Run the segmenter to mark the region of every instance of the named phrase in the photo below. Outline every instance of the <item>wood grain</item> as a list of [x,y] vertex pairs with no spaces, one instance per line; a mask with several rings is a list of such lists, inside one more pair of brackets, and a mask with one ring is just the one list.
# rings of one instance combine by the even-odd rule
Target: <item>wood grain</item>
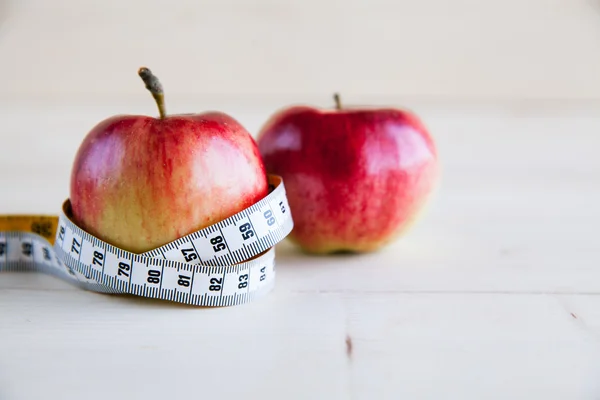
[[[409,235],[379,253],[357,256],[316,257],[303,255],[287,242],[277,245],[278,278],[273,294],[246,306],[222,309],[197,309],[144,299],[87,293],[50,277],[34,274],[3,273],[0,277],[0,399],[17,400],[49,396],[64,399],[103,399],[113,397],[154,399],[184,397],[220,398],[435,399],[598,399],[600,395],[600,245],[597,228],[600,223],[600,159],[595,155],[600,147],[600,113],[595,105],[554,107],[460,107],[450,104],[444,107],[417,106],[438,142],[444,167],[442,184],[426,215]],[[0,109],[0,126],[3,142],[0,162],[1,212],[54,212],[68,194],[68,174],[75,149],[89,127],[118,108],[128,111],[124,104],[30,106],[4,104]],[[255,104],[247,108],[227,108],[254,133],[273,109]]]

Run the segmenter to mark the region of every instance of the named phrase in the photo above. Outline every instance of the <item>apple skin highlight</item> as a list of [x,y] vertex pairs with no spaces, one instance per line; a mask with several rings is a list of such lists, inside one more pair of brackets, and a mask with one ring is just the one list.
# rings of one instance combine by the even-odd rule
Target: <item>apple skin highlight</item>
[[268,121],[259,134],[257,142],[268,172],[283,176],[295,226],[289,238],[308,253],[327,253],[343,251],[362,252],[377,250],[403,233],[417,217],[434,187],[439,174],[437,152],[434,142],[421,122],[414,114],[393,108],[320,110],[315,108],[299,106],[281,110]]
[[145,116],[116,116],[102,121],[90,131],[79,148],[74,161],[70,185],[70,198],[74,221],[87,232],[122,249],[138,253],[150,250],[224,219],[257,202],[268,194],[268,184],[265,168],[254,140],[237,121],[223,113],[210,113],[167,116],[159,119]]

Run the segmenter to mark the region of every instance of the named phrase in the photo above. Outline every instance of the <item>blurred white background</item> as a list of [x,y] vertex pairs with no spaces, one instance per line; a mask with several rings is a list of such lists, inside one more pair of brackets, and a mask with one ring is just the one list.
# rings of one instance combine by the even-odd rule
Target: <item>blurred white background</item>
[[436,101],[587,100],[600,98],[600,0],[253,0],[187,0],[183,1],[115,0],[91,1],[65,0],[0,0],[0,99],[66,101],[131,99],[143,102],[137,68],[145,64],[158,75],[171,99],[196,99],[200,101],[280,102],[317,101],[329,105],[331,91],[340,90],[349,102]]

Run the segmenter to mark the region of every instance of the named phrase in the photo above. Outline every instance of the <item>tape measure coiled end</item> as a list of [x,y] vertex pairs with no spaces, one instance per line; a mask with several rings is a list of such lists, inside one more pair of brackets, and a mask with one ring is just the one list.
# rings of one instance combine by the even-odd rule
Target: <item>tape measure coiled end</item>
[[285,238],[293,229],[293,221],[282,178],[275,175],[269,175],[270,193],[260,201],[224,220],[145,253],[137,254],[120,249],[93,236],[77,226],[70,217],[70,201],[66,200],[58,217],[48,216],[0,216],[0,271],[38,271],[57,276],[88,290],[103,293],[128,294],[200,306],[229,306],[242,304],[267,294],[273,288],[275,279],[275,245]]

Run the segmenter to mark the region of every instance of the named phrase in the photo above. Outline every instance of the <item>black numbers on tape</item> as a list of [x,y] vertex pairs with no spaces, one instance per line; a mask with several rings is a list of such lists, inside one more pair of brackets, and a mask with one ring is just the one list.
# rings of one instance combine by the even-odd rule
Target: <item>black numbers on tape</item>
[[59,232],[59,239],[62,241],[64,241],[65,235],[65,227],[63,226],[61,226]]
[[155,284],[159,284],[160,282],[160,280],[161,272],[157,270],[150,270],[148,271],[148,275],[147,282],[150,283]]
[[239,230],[241,233],[244,240],[247,240],[254,236],[254,232],[250,223],[245,223],[241,225],[240,224]]
[[0,256],[4,256],[6,252],[6,243],[0,243]]
[[22,254],[29,257],[32,255],[33,247],[31,243],[22,243]]
[[79,255],[80,254],[81,244],[76,238],[73,238],[71,250],[71,252],[73,252]]
[[190,279],[192,279],[188,276],[183,275],[179,275],[179,278],[177,282],[179,286],[188,287],[190,286]]
[[262,267],[260,270],[261,273],[260,277],[260,281],[264,281],[266,278],[266,267]]
[[210,281],[211,285],[209,286],[209,290],[212,291],[221,291],[222,287],[222,278],[211,278]]
[[121,276],[129,277],[129,272],[131,268],[129,264],[125,262],[119,262],[118,268],[119,267],[118,271],[118,275]]
[[223,241],[223,237],[221,236],[217,236],[211,239],[210,238],[210,242],[213,246],[213,250],[216,252],[218,252],[226,249],[226,245]]
[[276,222],[272,212],[271,210],[268,210],[263,213],[268,225],[271,226]]
[[242,289],[247,287],[248,285],[248,280],[249,276],[246,274],[244,274],[239,276],[239,280],[238,289]]
[[181,249],[181,252],[184,257],[187,263],[197,259],[198,257],[196,253],[193,248],[187,248],[185,249]]
[[95,265],[97,265],[102,267],[104,263],[104,255],[103,253],[98,251],[94,251],[93,256],[93,260],[92,264]]
[[43,258],[47,261],[51,261],[51,253],[49,248],[45,247],[42,248]]
[[286,211],[285,204],[284,206],[283,202],[282,200],[279,204],[280,208],[282,213],[285,213]]
[[51,237],[52,233],[52,225],[50,222],[44,221],[42,222],[33,222],[31,226],[31,231],[47,238]]

